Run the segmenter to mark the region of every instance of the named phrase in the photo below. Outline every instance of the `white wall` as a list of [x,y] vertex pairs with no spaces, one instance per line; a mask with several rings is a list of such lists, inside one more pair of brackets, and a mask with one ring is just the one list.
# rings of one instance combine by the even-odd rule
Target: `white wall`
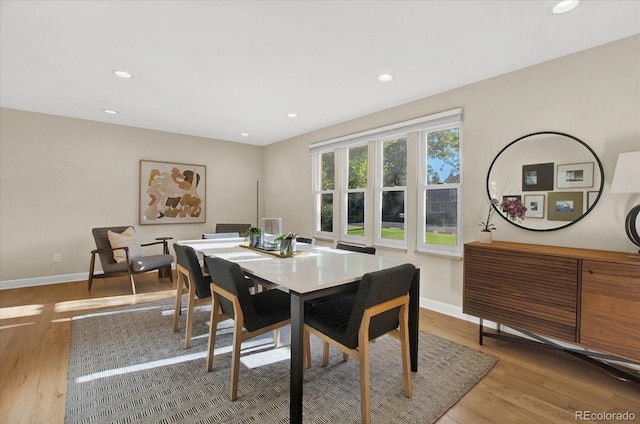
[[[465,242],[477,240],[478,223],[486,218],[487,206],[485,182],[488,168],[495,155],[510,142],[529,133],[544,131],[555,131],[570,134],[582,140],[593,149],[603,163],[605,175],[604,193],[598,205],[585,219],[566,229],[552,232],[534,232],[515,227],[500,219],[495,221],[498,228],[493,237],[498,240],[612,250],[631,251],[637,250],[624,233],[624,218],[628,210],[640,201],[640,196],[609,194],[617,153],[640,149],[640,35],[626,39],[416,101],[286,140],[266,147],[264,153],[266,189],[265,214],[284,218],[284,229],[308,235],[313,231],[313,204],[309,144],[459,107],[464,109],[463,138],[463,237]],[[396,256],[422,265],[421,295],[431,300],[457,306],[462,302],[462,261],[414,253],[415,245],[410,245],[407,253],[380,249],[381,254]],[[416,219],[406,223],[409,232],[416,232]],[[413,162],[409,175],[417,169],[417,163]],[[336,239],[324,243],[334,244]]]
[[[169,133],[7,109],[0,109],[0,169],[1,173],[0,200],[0,282],[88,273],[91,250],[96,248],[90,232],[93,227],[117,225],[134,225],[142,241],[146,242],[160,236],[172,236],[174,240],[200,238],[203,232],[213,232],[217,222],[256,223],[256,183],[262,172],[262,149],[258,147]],[[206,165],[206,224],[138,225],[138,184],[140,159]],[[53,253],[61,253],[62,262],[53,264]],[[145,252],[162,253],[150,246]]]

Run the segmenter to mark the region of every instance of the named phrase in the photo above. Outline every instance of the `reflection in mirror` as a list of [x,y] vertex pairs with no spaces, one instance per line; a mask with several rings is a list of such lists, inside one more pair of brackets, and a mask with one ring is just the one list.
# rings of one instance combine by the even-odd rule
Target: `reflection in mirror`
[[512,224],[532,231],[549,231],[566,227],[580,220],[594,208],[600,197],[604,183],[604,176],[602,164],[593,150],[580,140],[570,135],[554,132],[540,132],[527,135],[512,142],[500,151],[489,168],[487,179],[487,192],[490,198],[496,198],[500,203],[496,208],[499,215]]

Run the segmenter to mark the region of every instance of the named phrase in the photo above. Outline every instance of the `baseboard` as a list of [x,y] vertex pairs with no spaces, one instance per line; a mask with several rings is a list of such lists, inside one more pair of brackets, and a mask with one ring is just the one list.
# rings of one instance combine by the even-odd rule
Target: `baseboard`
[[78,273],[76,274],[69,274],[41,277],[22,279],[0,281],[0,290],[30,287],[62,283],[87,280],[88,278],[88,273]]

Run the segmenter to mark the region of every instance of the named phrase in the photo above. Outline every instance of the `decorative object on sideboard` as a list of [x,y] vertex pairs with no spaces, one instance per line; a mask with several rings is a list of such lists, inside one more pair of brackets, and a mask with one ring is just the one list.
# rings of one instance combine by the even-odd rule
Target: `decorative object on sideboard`
[[[518,197],[527,209],[522,217],[537,219],[522,220],[516,215],[507,214],[500,208],[496,208],[500,216],[512,225],[532,231],[552,231],[567,227],[579,221],[594,209],[601,196],[605,181],[602,163],[593,150],[581,140],[571,135],[552,131],[543,131],[529,134],[519,138],[506,145],[496,156],[490,166],[487,175],[487,197],[502,199],[503,192],[510,197]],[[579,194],[580,199],[574,199],[575,193]]]
[[[640,193],[640,150],[635,152],[619,153],[611,186],[611,193]],[[640,247],[640,237],[638,233],[638,217],[640,213],[640,203],[631,209],[627,215],[625,221],[625,227],[626,233],[629,238],[636,246]]]
[[490,201],[487,217],[487,219],[479,224],[482,228],[479,233],[479,242],[487,244],[492,242],[492,231],[496,230],[495,225],[491,221],[492,217],[495,210],[495,205],[499,204],[498,200],[493,197]]

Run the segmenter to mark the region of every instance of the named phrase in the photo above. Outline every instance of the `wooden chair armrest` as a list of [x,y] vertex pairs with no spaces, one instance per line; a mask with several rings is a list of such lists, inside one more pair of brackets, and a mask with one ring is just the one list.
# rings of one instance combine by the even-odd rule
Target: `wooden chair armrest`
[[91,254],[104,253],[110,253],[116,250],[120,250],[123,249],[128,255],[129,248],[125,246],[126,247],[111,248],[107,248],[95,249],[91,251]]

